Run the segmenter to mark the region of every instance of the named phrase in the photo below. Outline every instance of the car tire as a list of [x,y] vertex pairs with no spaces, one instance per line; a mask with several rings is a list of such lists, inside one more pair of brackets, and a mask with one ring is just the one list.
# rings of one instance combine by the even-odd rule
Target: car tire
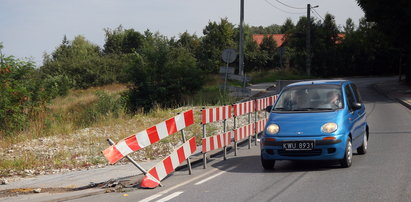
[[269,170],[273,169],[275,164],[275,160],[270,160],[264,159],[261,155],[261,159],[262,165],[265,170]]
[[344,158],[340,160],[341,167],[343,168],[347,168],[351,166],[352,164],[353,153],[352,142],[350,137],[348,137],[346,145],[345,153]]
[[363,144],[358,148],[357,149],[357,153],[361,155],[363,155],[367,153],[368,145],[368,133],[367,133],[363,135],[365,136],[364,137]]

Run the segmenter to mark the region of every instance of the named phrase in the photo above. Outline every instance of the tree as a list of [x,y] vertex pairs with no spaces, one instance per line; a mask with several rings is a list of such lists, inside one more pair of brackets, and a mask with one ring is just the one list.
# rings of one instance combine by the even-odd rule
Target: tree
[[343,26],[344,32],[347,36],[347,34],[352,34],[355,30],[355,25],[351,18],[348,18],[346,21],[346,23],[344,27]]
[[[68,41],[65,36],[61,45],[50,55],[45,55],[43,65],[40,69],[45,76],[57,77],[62,75],[69,79],[65,85],[71,88],[85,88],[93,86],[108,84],[118,81],[120,77],[124,75],[124,68],[116,64],[122,64],[120,60],[112,61],[119,58],[110,55],[107,57],[103,57],[102,53],[99,47],[85,39],[83,36],[80,35],[75,37],[73,41]],[[121,57],[120,57],[120,59],[126,59]]]
[[125,29],[125,31],[121,25],[120,26],[113,30],[106,28],[105,30],[106,40],[105,38],[104,51],[102,51],[106,54],[126,54],[135,52],[139,52],[142,47],[144,39],[144,36],[138,32],[133,29]]
[[283,34],[287,34],[293,31],[293,30],[295,26],[291,19],[289,18],[287,18],[283,25],[281,27],[281,33]]
[[163,36],[146,32],[145,35],[146,39],[145,48],[141,54],[137,53],[134,54],[133,61],[130,67],[130,72],[133,85],[128,94],[128,102],[131,111],[135,111],[142,107],[144,111],[148,111],[156,105],[163,107],[175,107],[181,104],[185,97],[193,94],[201,88],[204,80],[202,71],[197,66],[193,54],[189,52],[187,48],[171,46],[169,41]]
[[[411,27],[411,12],[409,12],[411,9],[411,4],[409,0],[388,1],[378,0],[356,0],[365,13],[367,21],[376,23],[379,30],[387,36],[387,40],[389,40],[393,47],[395,47],[397,54],[403,56],[406,69],[406,77],[407,83],[411,84],[411,40],[409,36],[408,28]],[[395,66],[390,68],[396,68]]]
[[[45,88],[45,81],[41,79],[33,61],[29,60],[24,60],[18,59],[13,56],[7,56],[0,54],[0,133],[0,137],[4,135],[12,135],[14,132],[23,130],[28,126],[32,113],[38,109],[38,107],[43,106],[47,103],[50,98],[49,95],[49,90]],[[0,43],[0,53],[3,47]]]
[[209,22],[207,26],[203,30],[204,35],[201,40],[199,59],[199,64],[200,68],[210,73],[214,73],[218,72],[220,66],[223,65],[223,61],[221,59],[221,54],[224,49],[231,48],[235,47],[234,37],[234,25],[229,22],[226,18],[220,20],[220,23],[214,22]]
[[272,38],[272,35],[268,35],[264,37],[261,44],[260,45],[260,53],[262,58],[261,59],[266,62],[265,63],[263,66],[263,67],[268,68],[272,68],[276,66],[275,61],[276,57],[277,47],[276,41]]

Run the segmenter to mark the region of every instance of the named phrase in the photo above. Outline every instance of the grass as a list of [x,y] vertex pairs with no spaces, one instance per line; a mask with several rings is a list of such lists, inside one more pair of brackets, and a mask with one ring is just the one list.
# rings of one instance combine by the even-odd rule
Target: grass
[[315,77],[310,77],[292,70],[288,70],[284,69],[286,70],[268,70],[257,72],[252,72],[247,74],[252,77],[250,83],[254,83],[253,84],[257,83],[274,82],[278,80],[294,80],[311,79]]
[[[219,75],[211,75],[207,77],[207,81],[206,83],[201,90],[194,95],[193,95],[189,97],[185,98],[187,105],[196,106],[216,105],[220,105],[231,104],[237,101],[234,97],[230,96],[222,89],[219,87],[224,85],[224,79]],[[230,82],[226,82],[230,85],[232,85],[229,83],[235,83],[234,81],[230,81]]]

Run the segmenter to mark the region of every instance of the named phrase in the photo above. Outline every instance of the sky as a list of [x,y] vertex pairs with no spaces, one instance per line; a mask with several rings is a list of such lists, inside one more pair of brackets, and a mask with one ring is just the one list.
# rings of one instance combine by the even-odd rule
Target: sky
[[[120,24],[126,29],[132,29],[142,32],[148,29],[153,32],[159,32],[168,37],[177,36],[186,31],[202,36],[202,31],[209,21],[218,21],[226,16],[231,23],[238,25],[240,21],[240,0],[111,0],[0,0],[0,40],[4,47],[2,51],[3,55],[12,55],[18,58],[35,60],[37,66],[41,66],[44,53],[52,53],[61,43],[65,34],[70,41],[77,35],[82,35],[88,40],[102,47],[105,39],[104,28],[116,29]],[[365,15],[355,0],[245,0],[244,23],[253,26],[268,26],[274,24],[282,25],[287,18],[291,18],[295,24],[300,17],[306,15],[306,9],[295,9],[290,7],[305,8],[308,4],[320,6],[314,10],[322,17],[327,13],[334,15],[337,25],[342,26],[349,17],[358,25],[359,19]],[[313,17],[321,21],[321,18],[315,13],[311,13]]]

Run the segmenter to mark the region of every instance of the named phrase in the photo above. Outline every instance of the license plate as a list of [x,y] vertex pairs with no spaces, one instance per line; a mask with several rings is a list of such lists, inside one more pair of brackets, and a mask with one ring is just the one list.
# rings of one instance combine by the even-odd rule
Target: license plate
[[314,141],[297,141],[295,142],[289,142],[283,143],[283,149],[289,151],[299,151],[312,150],[314,147]]

